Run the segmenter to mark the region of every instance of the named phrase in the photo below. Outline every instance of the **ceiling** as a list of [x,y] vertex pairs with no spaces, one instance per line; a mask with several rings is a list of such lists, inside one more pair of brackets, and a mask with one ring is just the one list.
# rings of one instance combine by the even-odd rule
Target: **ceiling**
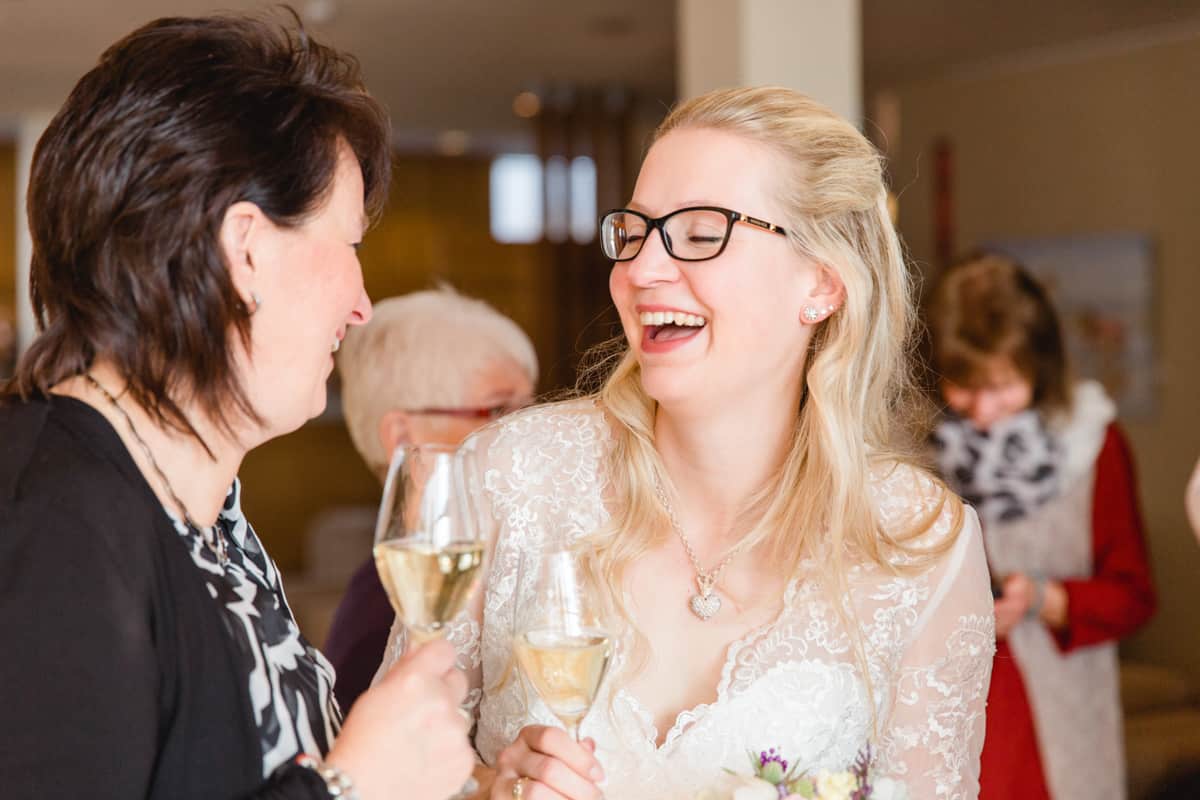
[[1164,37],[1183,30],[1195,35],[1200,29],[1200,0],[862,0],[864,75],[868,86],[878,86],[979,64],[992,63],[1023,55],[1031,55],[1082,43],[1113,41],[1139,34],[1145,37]]
[[[448,129],[497,134],[524,132],[529,126],[511,112],[514,95],[527,88],[541,93],[561,87],[621,87],[653,101],[669,103],[674,93],[674,3],[669,0],[552,1],[548,0],[290,0],[316,36],[359,57],[371,91],[387,105],[400,139],[414,142]],[[160,16],[271,9],[277,3],[241,0],[0,0],[0,116],[32,108],[54,108],[107,45],[142,23]],[[328,21],[320,21],[326,9],[334,9]]]
[[[562,87],[623,87],[658,108],[673,98],[675,62],[675,2],[667,0],[291,0],[318,36],[359,56],[372,91],[390,108],[400,140],[420,145],[448,129],[461,129],[487,141],[522,140],[529,127],[511,111],[512,98],[523,89],[545,92]],[[973,63],[1134,30],[1167,30],[1188,25],[1200,30],[1200,0],[862,0],[864,72],[869,87],[909,79]],[[246,0],[0,0],[0,121],[23,111],[53,108],[106,46],[142,22],[167,14],[196,14],[219,10],[261,10],[275,3]]]

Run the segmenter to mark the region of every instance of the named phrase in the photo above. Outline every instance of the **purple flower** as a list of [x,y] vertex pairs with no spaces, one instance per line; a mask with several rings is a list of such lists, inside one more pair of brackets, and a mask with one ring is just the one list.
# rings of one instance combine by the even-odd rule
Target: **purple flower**
[[788,766],[788,762],[777,752],[776,748],[770,748],[769,750],[760,752],[759,761],[760,768],[765,768],[767,764],[773,762],[779,764],[782,770],[786,773]]
[[755,768],[755,773],[757,777],[775,786],[783,785],[786,781],[788,762],[772,747],[769,751],[760,751]]

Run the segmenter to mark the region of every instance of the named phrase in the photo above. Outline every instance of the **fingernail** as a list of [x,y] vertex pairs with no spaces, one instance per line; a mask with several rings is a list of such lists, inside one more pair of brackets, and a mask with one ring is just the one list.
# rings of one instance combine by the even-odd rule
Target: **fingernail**
[[599,781],[603,779],[604,775],[603,771],[599,765],[594,765],[589,774],[593,781]]

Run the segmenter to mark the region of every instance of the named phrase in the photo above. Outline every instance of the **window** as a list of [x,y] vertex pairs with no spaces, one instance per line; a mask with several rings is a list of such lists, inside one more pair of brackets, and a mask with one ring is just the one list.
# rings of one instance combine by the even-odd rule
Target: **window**
[[595,238],[597,222],[597,176],[595,163],[591,157],[580,156],[573,159],[570,166],[570,227],[571,237],[577,244],[588,244]]
[[595,238],[597,218],[597,176],[594,159],[581,155],[568,162],[563,156],[552,156],[544,165],[537,156],[529,154],[503,154],[493,160],[490,171],[490,224],[492,237],[499,243],[525,244],[539,242],[543,237],[554,242],[564,242],[570,239],[579,244],[588,244]]
[[569,233],[569,203],[572,198],[571,176],[567,160],[561,156],[552,156],[547,160],[545,168],[546,196],[545,221],[545,238],[554,243],[561,243],[567,240]]
[[506,154],[498,157],[491,163],[489,183],[490,205],[490,224],[492,237],[499,243],[534,243],[541,239],[543,231],[543,171],[540,159],[536,155],[522,154]]

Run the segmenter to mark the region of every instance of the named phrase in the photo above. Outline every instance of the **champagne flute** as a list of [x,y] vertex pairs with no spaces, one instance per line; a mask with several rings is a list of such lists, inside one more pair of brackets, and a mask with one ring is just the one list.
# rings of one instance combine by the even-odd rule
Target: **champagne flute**
[[390,464],[376,527],[374,556],[378,574],[399,619],[403,621],[410,636],[419,643],[445,637],[447,625],[465,608],[479,580],[485,544],[469,512],[468,499],[455,464],[455,447],[440,445],[398,446]]
[[602,623],[601,608],[595,587],[580,575],[577,554],[566,547],[555,547],[537,557],[523,558],[523,568],[534,574],[532,591],[520,600],[514,622],[516,659],[528,682],[577,742],[580,725],[594,703],[611,658],[612,646],[609,634]]
[[[484,547],[482,532],[472,516],[470,500],[456,458],[456,448],[444,445],[405,445],[396,449],[390,463],[376,527],[374,554],[377,571],[398,618],[404,622],[407,634],[418,644],[445,637],[448,624],[464,610],[480,578]],[[478,791],[478,782],[471,776],[453,800],[466,800]],[[465,707],[459,711],[470,724],[471,715]]]

